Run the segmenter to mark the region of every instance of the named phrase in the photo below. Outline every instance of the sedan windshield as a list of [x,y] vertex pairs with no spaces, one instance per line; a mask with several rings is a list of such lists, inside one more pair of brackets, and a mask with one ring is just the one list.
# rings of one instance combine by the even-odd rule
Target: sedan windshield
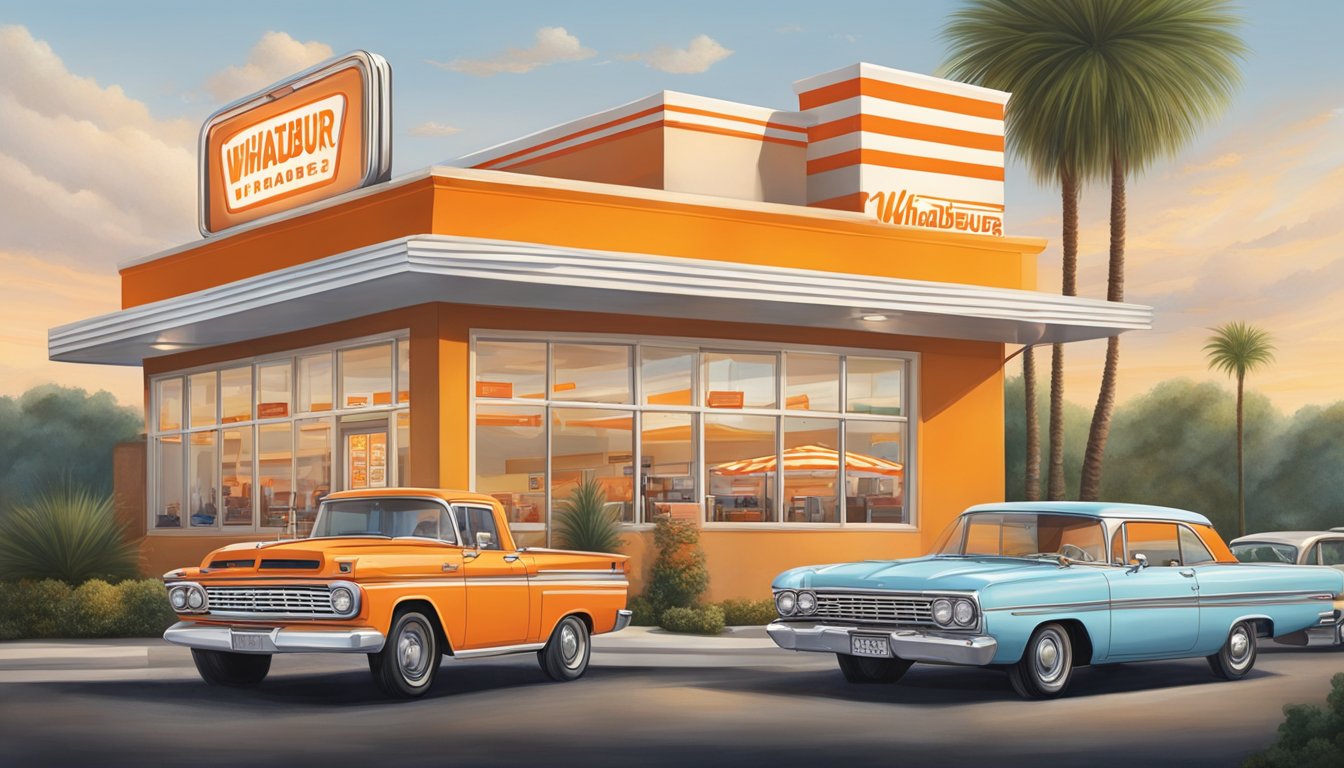
[[443,506],[431,500],[410,498],[370,498],[366,499],[345,499],[323,502],[310,537],[377,535],[393,537],[412,536],[455,541],[453,527]]
[[1298,553],[1297,548],[1290,545],[1261,542],[1247,542],[1233,545],[1231,549],[1238,561],[1244,563],[1268,563],[1293,564],[1297,562]]
[[1021,557],[1063,557],[1080,562],[1105,562],[1105,540],[1103,527],[1099,519],[1083,516],[1039,513],[980,512],[960,516],[941,536],[932,553],[948,555]]

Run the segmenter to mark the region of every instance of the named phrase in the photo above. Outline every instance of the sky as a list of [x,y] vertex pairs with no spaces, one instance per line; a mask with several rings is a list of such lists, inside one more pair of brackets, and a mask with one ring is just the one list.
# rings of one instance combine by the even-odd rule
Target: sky
[[[205,117],[224,104],[335,54],[363,48],[384,55],[394,68],[394,176],[667,89],[783,109],[797,108],[791,82],[859,61],[936,74],[946,51],[939,33],[959,0],[816,3],[788,2],[399,2],[386,4],[234,1],[225,12],[207,3],[0,1],[0,273],[8,289],[0,306],[0,395],[13,395],[47,381],[111,392],[123,403],[140,404],[140,369],[51,363],[46,358],[47,328],[118,309],[117,264],[196,239],[196,136]],[[1186,149],[1128,184],[1127,300],[1155,307],[1154,330],[1123,336],[1119,396],[1122,402],[1171,377],[1211,378],[1200,350],[1212,326],[1237,319],[1264,327],[1276,340],[1276,363],[1248,381],[1285,412],[1344,397],[1344,180],[1344,3],[1337,0],[1247,0],[1240,5],[1249,49],[1236,102]],[[1040,185],[1014,160],[1006,176],[1007,234],[1048,238],[1050,245],[1040,259],[1040,290],[1059,290],[1059,190]],[[1079,292],[1105,297],[1108,191],[1099,185],[1083,190]],[[1089,405],[1095,398],[1105,343],[1070,344],[1066,357],[1066,398]]]

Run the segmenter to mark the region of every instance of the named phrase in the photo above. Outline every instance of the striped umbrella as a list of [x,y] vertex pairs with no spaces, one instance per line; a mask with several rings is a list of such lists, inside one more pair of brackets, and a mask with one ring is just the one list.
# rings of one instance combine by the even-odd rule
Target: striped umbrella
[[[836,472],[839,466],[839,451],[816,445],[806,445],[785,450],[782,455],[784,472],[816,471],[821,472]],[[850,452],[845,453],[846,472],[886,476],[901,476],[904,470],[903,464],[872,456]],[[772,473],[777,471],[779,457],[772,455],[721,464],[711,468],[714,473],[732,476]]]

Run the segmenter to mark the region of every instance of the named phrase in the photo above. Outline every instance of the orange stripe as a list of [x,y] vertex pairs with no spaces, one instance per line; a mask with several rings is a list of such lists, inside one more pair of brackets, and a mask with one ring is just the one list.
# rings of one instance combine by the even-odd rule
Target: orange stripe
[[778,122],[766,121],[741,116],[731,115],[695,108],[673,105],[665,105],[664,109],[668,111],[699,115],[747,123],[775,129],[804,134],[808,132],[807,128]]
[[844,152],[807,162],[807,174],[812,175],[853,165],[864,164],[915,171],[936,173],[997,181],[1005,179],[1003,168],[867,149]]
[[895,137],[926,141],[968,148],[1002,152],[1005,146],[1003,136],[941,127],[862,113],[808,128],[808,141],[815,142],[861,131]]
[[628,137],[647,130],[662,127],[664,121],[660,120],[589,141],[575,146],[562,149],[549,153],[517,162],[511,165],[495,167],[496,170],[508,170],[525,166],[539,161],[557,158],[571,153],[588,149],[601,144]]
[[472,167],[483,168],[503,162],[586,135],[634,120],[660,111],[664,108],[660,105],[595,126],[572,133],[552,140],[528,147],[479,164]]
[[805,110],[859,96],[870,96],[896,102],[972,116],[1001,120],[1003,116],[1003,107],[1000,103],[933,91],[866,78],[854,78],[799,94],[800,109]]
[[798,147],[805,147],[807,141],[778,138],[722,128],[691,123],[685,123],[678,121],[662,121],[666,126],[709,133],[714,134],[749,139]]

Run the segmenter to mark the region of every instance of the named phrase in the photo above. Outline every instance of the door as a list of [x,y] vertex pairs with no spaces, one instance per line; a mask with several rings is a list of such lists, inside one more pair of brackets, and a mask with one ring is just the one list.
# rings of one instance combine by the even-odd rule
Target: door
[[389,431],[386,417],[368,421],[341,422],[339,447],[340,453],[339,464],[342,468],[342,482],[345,490],[389,487]]
[[[493,509],[485,506],[460,505],[455,507],[460,536],[466,547],[463,554],[463,565],[467,602],[465,649],[478,649],[527,643],[531,618],[530,595],[526,567],[517,551],[502,551]],[[491,540],[485,547],[477,547],[478,534],[488,534]]]
[[[1108,657],[1152,657],[1176,654],[1191,650],[1197,642],[1199,631],[1199,585],[1195,568],[1182,566],[1178,526],[1173,523],[1127,522],[1112,547],[1115,554],[1123,553],[1123,561],[1131,567],[1106,569],[1111,595],[1111,647]],[[1148,567],[1135,569],[1139,553],[1147,558]]]

